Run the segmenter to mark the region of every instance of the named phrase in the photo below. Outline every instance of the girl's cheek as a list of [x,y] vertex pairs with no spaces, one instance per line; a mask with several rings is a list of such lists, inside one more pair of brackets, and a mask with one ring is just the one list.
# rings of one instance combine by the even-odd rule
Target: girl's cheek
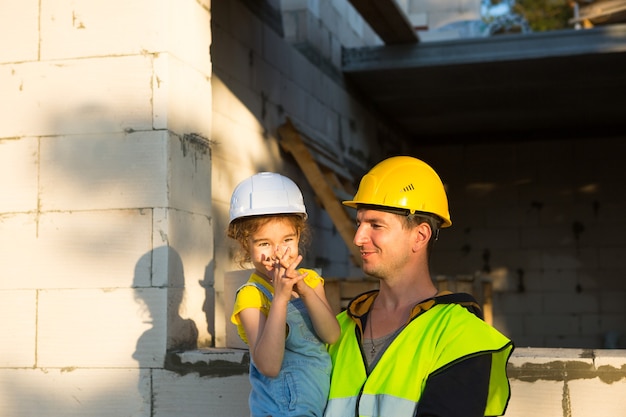
[[298,256],[299,252],[299,250],[297,242],[293,242],[286,246],[285,247],[285,252],[289,247],[289,257],[292,259],[296,258]]
[[272,256],[271,251],[266,249],[260,249],[256,251],[255,252],[255,260],[258,262],[267,262]]

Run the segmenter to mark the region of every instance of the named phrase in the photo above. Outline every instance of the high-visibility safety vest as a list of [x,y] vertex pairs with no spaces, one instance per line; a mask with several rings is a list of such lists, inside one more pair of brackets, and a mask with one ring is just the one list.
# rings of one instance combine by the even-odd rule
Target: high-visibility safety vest
[[363,294],[352,301],[347,310],[337,315],[341,328],[341,338],[329,348],[333,364],[329,399],[324,417],[375,416],[413,417],[429,376],[433,375],[462,360],[480,355],[489,354],[492,358],[492,362],[485,416],[500,416],[505,412],[510,396],[510,388],[505,366],[513,349],[513,342],[468,310],[473,310],[458,299],[467,296],[478,307],[469,294],[450,294],[436,297],[414,307],[409,322],[388,347],[369,375],[359,341],[362,336],[361,316],[369,310],[377,291]]

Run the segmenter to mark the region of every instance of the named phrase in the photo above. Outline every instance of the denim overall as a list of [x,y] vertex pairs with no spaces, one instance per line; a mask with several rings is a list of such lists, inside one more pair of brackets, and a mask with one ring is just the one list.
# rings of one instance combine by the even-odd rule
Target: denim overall
[[[302,299],[298,298],[290,301],[287,308],[287,316],[288,334],[286,338],[283,362],[278,377],[270,378],[260,373],[251,358],[250,365],[250,380],[252,388],[249,398],[249,405],[252,417],[309,417],[323,416],[329,392],[331,365],[331,361],[325,345],[316,335],[310,317]],[[272,294],[263,286],[253,283],[246,283],[256,287],[260,290],[272,301]]]

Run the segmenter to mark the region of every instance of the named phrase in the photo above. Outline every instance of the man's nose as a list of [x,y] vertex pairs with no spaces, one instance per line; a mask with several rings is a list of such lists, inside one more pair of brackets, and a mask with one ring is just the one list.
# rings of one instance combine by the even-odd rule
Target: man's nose
[[358,226],[354,236],[353,243],[357,246],[363,246],[363,244],[367,239],[367,234],[366,236],[365,230],[362,224]]

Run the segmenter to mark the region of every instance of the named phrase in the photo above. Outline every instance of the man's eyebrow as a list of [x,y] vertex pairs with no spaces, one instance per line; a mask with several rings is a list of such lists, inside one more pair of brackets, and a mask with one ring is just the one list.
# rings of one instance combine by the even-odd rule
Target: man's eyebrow
[[362,222],[372,223],[376,222],[377,223],[387,223],[387,222],[383,216],[379,214],[368,214],[359,219],[357,215],[357,222],[364,223]]

